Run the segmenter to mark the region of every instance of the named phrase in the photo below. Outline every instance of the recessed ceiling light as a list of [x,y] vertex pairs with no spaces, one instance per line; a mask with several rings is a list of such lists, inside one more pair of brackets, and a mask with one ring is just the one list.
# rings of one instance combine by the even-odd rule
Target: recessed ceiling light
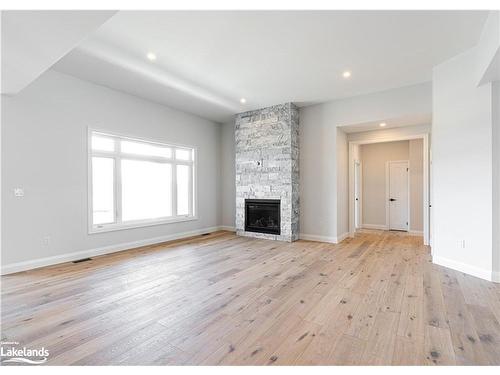
[[147,58],[151,61],[155,61],[156,59],[156,55],[154,53],[150,52],[147,54]]
[[381,127],[385,127],[387,124],[384,122],[383,122],[378,125]]
[[245,104],[246,103],[246,99],[245,98],[241,98],[240,101],[241,104]]
[[349,71],[344,71],[342,75],[343,75],[344,78],[350,78],[351,76],[351,72]]

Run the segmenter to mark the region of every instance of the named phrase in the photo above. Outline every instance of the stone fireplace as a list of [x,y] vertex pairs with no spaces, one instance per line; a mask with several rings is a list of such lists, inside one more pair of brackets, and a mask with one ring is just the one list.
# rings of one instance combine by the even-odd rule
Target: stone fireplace
[[248,236],[285,241],[293,241],[298,239],[299,233],[299,118],[297,107],[292,103],[283,104],[243,113],[236,116],[235,129],[236,161],[236,230],[238,235]]

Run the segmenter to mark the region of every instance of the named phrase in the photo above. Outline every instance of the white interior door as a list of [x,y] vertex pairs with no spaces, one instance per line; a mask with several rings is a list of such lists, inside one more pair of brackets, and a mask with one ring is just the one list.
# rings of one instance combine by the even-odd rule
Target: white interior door
[[399,230],[408,231],[409,200],[409,196],[408,192],[409,188],[409,168],[408,161],[391,161],[389,164],[389,229],[394,230]]
[[361,224],[361,165],[359,161],[355,161],[354,168],[354,186],[355,190],[354,194],[355,202],[354,201],[355,207],[355,227],[356,229],[360,228]]

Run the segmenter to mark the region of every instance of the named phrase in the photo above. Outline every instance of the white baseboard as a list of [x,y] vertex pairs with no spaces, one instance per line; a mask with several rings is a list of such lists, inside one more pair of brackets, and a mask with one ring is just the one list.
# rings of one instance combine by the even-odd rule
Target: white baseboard
[[366,229],[383,230],[388,230],[388,227],[386,225],[372,224],[363,224],[362,223],[361,228]]
[[321,242],[334,243],[334,244],[337,243],[337,239],[336,237],[332,237],[316,235],[312,235],[300,233],[299,236],[299,238],[304,240]]
[[113,245],[75,252],[49,257],[42,258],[10,264],[2,265],[1,270],[2,275],[14,273],[33,269],[57,264],[85,258],[108,254],[116,252],[160,243],[200,235],[206,233],[210,233],[222,230],[223,227],[217,226],[179,233],[130,242]]
[[460,262],[446,258],[441,257],[437,256],[433,256],[432,259],[433,263],[465,273],[485,280],[490,281],[500,282],[500,275],[498,272],[494,272],[473,266]]
[[317,235],[312,235],[308,234],[300,233],[299,238],[304,240],[320,242],[331,243],[336,244],[342,241],[349,236],[349,233],[345,233],[338,237],[334,237]]
[[223,230],[232,232],[236,232],[236,227],[232,226],[219,226],[220,230]]
[[344,233],[339,236],[337,236],[337,243],[339,243],[346,239],[346,238],[350,237],[350,233],[349,232],[345,232],[347,233]]
[[493,271],[492,274],[492,280],[490,280],[496,283],[500,283],[500,272],[496,271]]
[[[382,230],[389,230],[388,226],[387,225],[371,224],[362,224],[361,227],[363,229]],[[410,235],[417,236],[423,236],[423,231],[410,230],[406,232]]]

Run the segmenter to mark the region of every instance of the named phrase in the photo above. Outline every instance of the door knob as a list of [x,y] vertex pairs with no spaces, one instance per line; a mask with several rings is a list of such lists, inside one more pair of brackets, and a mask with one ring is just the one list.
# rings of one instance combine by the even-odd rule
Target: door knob
[[390,198],[389,201],[396,201],[396,199],[392,198]]

